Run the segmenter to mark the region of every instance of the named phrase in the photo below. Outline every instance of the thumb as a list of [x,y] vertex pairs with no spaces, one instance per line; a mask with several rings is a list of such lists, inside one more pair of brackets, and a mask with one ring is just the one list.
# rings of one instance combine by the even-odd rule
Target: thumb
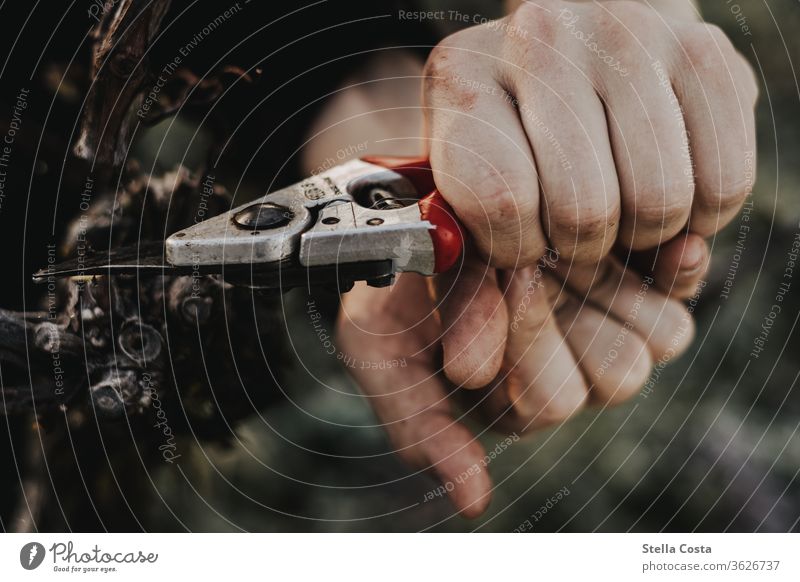
[[362,360],[379,361],[401,360],[404,366],[381,369],[375,366],[348,367],[387,432],[397,454],[407,463],[415,468],[431,472],[440,480],[441,485],[424,496],[423,503],[441,495],[442,487],[460,513],[466,517],[476,517],[484,512],[489,503],[492,485],[487,470],[482,464],[485,455],[483,447],[470,431],[453,416],[447,387],[443,379],[439,355],[440,326],[432,314],[433,309],[425,278],[412,274],[402,274],[393,289],[373,289],[360,284],[345,296],[339,320],[339,344],[344,351]]

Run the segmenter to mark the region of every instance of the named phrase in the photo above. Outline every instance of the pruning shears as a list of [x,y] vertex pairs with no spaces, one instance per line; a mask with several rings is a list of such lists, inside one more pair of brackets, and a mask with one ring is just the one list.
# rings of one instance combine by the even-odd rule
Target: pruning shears
[[287,290],[296,287],[313,287],[336,284],[340,291],[348,291],[357,280],[379,287],[391,284],[396,273],[408,271],[429,275],[446,271],[457,262],[463,251],[464,232],[452,209],[436,189],[429,161],[423,158],[383,157],[366,157],[338,165],[219,215],[172,234],[163,241],[143,242],[136,246],[97,252],[48,267],[36,273],[33,278],[40,281],[52,277],[81,277],[151,273],[159,275],[221,275],[226,281],[255,288]]

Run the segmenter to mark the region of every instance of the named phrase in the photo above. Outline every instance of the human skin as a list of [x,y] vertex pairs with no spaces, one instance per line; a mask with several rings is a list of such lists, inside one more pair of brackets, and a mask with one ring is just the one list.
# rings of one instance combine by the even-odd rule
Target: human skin
[[[731,220],[750,191],[755,143],[753,108],[758,93],[751,69],[718,29],[700,22],[689,1],[583,3],[545,0],[523,3],[500,22],[466,29],[440,42],[422,69],[410,59],[381,57],[332,102],[314,129],[306,155],[308,169],[342,144],[368,140],[374,153],[429,153],[437,186],[467,229],[470,241],[460,269],[429,280],[405,273],[390,290],[359,286],[343,297],[338,333],[339,347],[363,363],[407,359],[407,368],[350,370],[388,432],[398,454],[415,467],[433,471],[443,483],[455,483],[449,495],[457,510],[469,518],[482,514],[489,502],[492,484],[486,470],[460,481],[456,477],[482,461],[484,448],[462,422],[467,413],[478,414],[489,427],[521,433],[564,421],[587,405],[615,405],[641,390],[655,362],[669,362],[689,347],[693,320],[680,300],[693,295],[709,261],[705,240]],[[453,399],[465,390],[475,390],[467,408],[454,408]],[[418,81],[423,79],[423,108],[419,108]]]

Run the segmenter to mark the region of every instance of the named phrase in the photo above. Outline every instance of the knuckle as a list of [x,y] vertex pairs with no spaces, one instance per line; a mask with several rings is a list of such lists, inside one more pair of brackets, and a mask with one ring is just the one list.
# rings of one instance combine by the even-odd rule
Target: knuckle
[[725,49],[734,48],[726,33],[717,25],[712,23],[703,23],[699,25],[704,29],[704,32],[710,40],[715,45]]
[[638,229],[648,230],[673,228],[685,223],[688,218],[691,208],[691,199],[690,197],[685,201],[681,201],[669,203],[665,202],[661,204],[643,204],[639,205],[635,208],[634,215],[635,227]]
[[470,49],[472,42],[470,37],[472,29],[467,29],[450,35],[444,39],[431,50],[425,64],[423,71],[424,78],[447,78],[462,69],[473,60],[474,56]]
[[649,29],[657,23],[657,14],[652,8],[636,0],[613,0],[595,8],[593,19],[609,40],[613,40],[615,46],[619,48],[635,46],[638,51],[641,47],[641,43],[647,37],[640,32]]
[[725,179],[721,182],[717,181],[713,184],[703,184],[701,189],[704,195],[698,197],[697,203],[701,210],[711,211],[723,213],[739,209],[752,191],[753,183],[745,176],[743,175],[732,179]]
[[540,20],[544,20],[540,17],[542,12],[541,8],[531,3],[523,2],[511,15],[509,18],[513,23],[522,24],[535,23]]
[[633,22],[638,21],[649,21],[649,19],[655,12],[649,7],[636,0],[613,0],[605,3],[608,12],[622,19],[627,19]]
[[488,221],[488,228],[501,232],[516,231],[520,229],[529,227],[538,209],[535,193],[522,192],[520,184],[531,183],[525,177],[512,175],[508,172],[501,172],[494,168],[488,168],[484,171],[478,171],[471,180],[469,187],[473,190],[475,203],[470,204],[470,217],[475,222]]
[[625,214],[632,215],[630,225],[643,232],[658,229],[673,228],[686,222],[691,209],[695,190],[695,181],[690,172],[687,176],[679,171],[668,171],[662,170],[664,174],[661,180],[655,179],[650,179],[634,185],[635,195],[628,197]]
[[470,176],[464,176],[462,181],[443,175],[437,181],[440,191],[451,203],[461,219],[469,229],[480,251],[492,266],[500,268],[514,268],[535,262],[545,251],[545,243],[539,223],[539,207],[537,190],[527,191],[523,185],[536,184],[536,180],[522,172],[516,173],[512,170],[500,170],[483,163],[472,165]]
[[483,204],[487,210],[487,214],[495,225],[506,225],[512,223],[508,221],[511,221],[521,225],[521,219],[531,214],[534,210],[526,199],[526,197],[518,196],[508,188],[507,184],[500,184],[489,190],[488,195],[484,197]]
[[496,86],[484,67],[476,67],[476,60],[480,57],[466,47],[440,44],[432,50],[423,69],[423,98],[427,105],[442,105],[463,111],[471,109],[482,95],[497,95]]
[[592,208],[587,205],[583,206],[568,205],[548,208],[548,225],[551,238],[556,245],[563,247],[559,250],[568,256],[573,255],[582,247],[601,244],[604,248],[614,241],[620,216],[619,203],[604,207]]
[[506,35],[500,45],[501,55],[504,60],[513,65],[506,67],[506,75],[527,79],[538,76],[549,69],[559,59],[554,51],[547,48],[563,44],[564,34],[564,24],[574,17],[574,7],[565,7],[562,2],[545,1],[547,2],[524,2],[512,13],[507,17],[509,25],[522,33],[515,35]]
[[704,23],[688,27],[681,37],[680,45],[685,57],[696,71],[721,71],[720,66],[726,66],[724,54],[730,54],[733,49],[732,44],[723,31],[716,25]]
[[559,14],[568,15],[572,13],[573,7],[559,0],[541,0],[537,2],[521,2],[511,14],[507,17],[510,23],[523,27],[538,31],[539,29],[550,30],[554,30],[558,25],[557,18]]
[[459,50],[450,46],[440,44],[432,49],[427,60],[423,70],[426,85],[430,85],[433,82],[439,79],[446,79],[452,76],[455,67],[459,65],[461,56]]
[[613,34],[619,25],[619,15],[625,13],[628,2],[617,0],[614,0],[604,3],[602,7],[594,5],[591,9],[591,20],[601,34]]

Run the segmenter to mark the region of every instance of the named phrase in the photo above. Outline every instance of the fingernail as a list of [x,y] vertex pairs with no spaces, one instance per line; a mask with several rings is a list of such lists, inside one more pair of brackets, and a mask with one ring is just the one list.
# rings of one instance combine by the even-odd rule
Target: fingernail
[[684,252],[681,258],[681,264],[680,268],[682,272],[692,272],[698,270],[703,266],[705,259],[705,251],[700,245],[687,245],[689,248],[684,247]]

